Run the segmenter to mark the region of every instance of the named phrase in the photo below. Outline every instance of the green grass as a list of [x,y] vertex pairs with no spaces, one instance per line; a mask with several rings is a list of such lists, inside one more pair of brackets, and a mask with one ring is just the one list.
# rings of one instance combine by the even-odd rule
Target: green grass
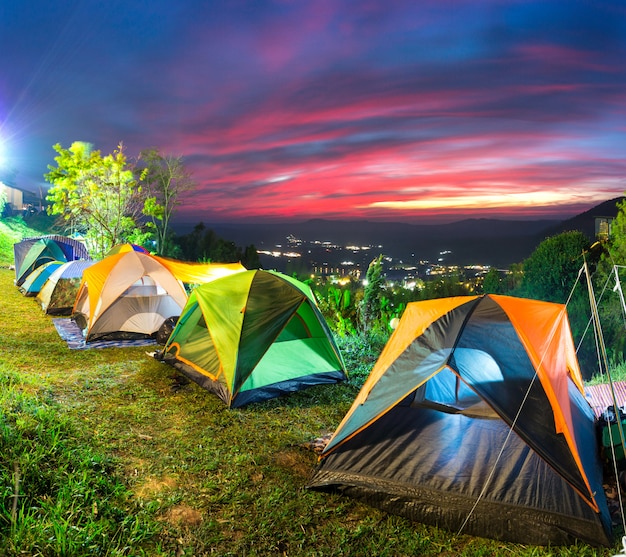
[[[341,495],[309,491],[305,487],[316,464],[316,455],[302,445],[334,429],[349,407],[366,372],[364,365],[354,383],[320,386],[242,409],[228,410],[218,398],[192,383],[180,387],[173,369],[147,356],[144,348],[69,350],[33,299],[23,297],[13,284],[13,272],[0,268],[0,348],[0,555],[49,557],[93,555],[118,556],[336,556],[371,555],[384,556],[433,555],[473,557],[518,555],[528,557],[610,556],[618,550],[592,548],[585,545],[549,548],[509,544],[452,533],[392,516]],[[363,339],[343,345],[350,366],[374,357],[372,348]]]
[[27,237],[32,237],[41,235],[46,233],[42,227],[49,225],[50,217],[43,217],[33,218],[27,222],[21,217],[16,217],[0,219],[0,267],[7,267],[13,264],[13,244]]

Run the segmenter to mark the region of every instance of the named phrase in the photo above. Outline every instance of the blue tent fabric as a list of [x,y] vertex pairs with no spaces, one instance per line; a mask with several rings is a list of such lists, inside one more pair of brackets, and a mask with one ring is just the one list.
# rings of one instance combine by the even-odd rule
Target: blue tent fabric
[[63,262],[57,261],[50,261],[38,267],[26,277],[19,290],[26,296],[34,296],[38,294],[45,283],[53,272],[63,264]]

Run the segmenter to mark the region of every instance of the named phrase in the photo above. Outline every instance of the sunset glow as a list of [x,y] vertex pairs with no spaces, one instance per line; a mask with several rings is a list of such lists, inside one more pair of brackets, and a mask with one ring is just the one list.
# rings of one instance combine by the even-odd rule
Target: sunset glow
[[568,218],[606,200],[623,195],[626,186],[626,11],[622,2],[454,2],[427,1],[210,3],[197,1],[170,3],[159,0],[148,3],[74,3],[72,8],[41,2],[31,10],[10,2],[0,20],[0,44],[16,54],[0,58],[0,134],[10,146],[9,156],[23,187],[38,188],[54,157],[53,144],[87,140],[108,154],[122,141],[130,157],[147,147],[159,147],[164,154],[182,155],[198,186],[179,209],[179,220],[201,222],[300,220],[311,218],[393,220],[411,222],[448,221],[469,216],[507,218]]

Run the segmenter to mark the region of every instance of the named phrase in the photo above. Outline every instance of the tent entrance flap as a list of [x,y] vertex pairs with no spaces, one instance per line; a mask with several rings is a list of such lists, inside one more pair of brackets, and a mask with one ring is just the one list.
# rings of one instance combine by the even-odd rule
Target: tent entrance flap
[[417,389],[412,398],[412,406],[428,407],[450,413],[461,413],[485,418],[500,419],[499,415],[472,389],[455,373],[445,366],[441,371]]
[[275,383],[292,380],[298,377],[319,373],[341,371],[341,366],[326,339],[307,338],[291,341],[273,343],[255,368],[255,372],[248,377],[239,392],[241,392],[266,386]]

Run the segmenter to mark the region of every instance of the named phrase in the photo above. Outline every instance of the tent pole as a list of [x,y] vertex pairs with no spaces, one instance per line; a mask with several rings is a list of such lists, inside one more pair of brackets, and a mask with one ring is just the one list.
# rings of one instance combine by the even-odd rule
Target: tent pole
[[[596,336],[599,346],[602,363],[604,364],[616,415],[619,435],[622,447],[626,452],[626,442],[624,436],[624,432],[618,403],[616,397],[614,386],[608,363],[607,353],[599,317],[599,313],[597,305],[586,258],[583,251],[583,263],[587,280],[587,285],[591,309],[592,317],[596,331]],[[623,505],[617,467],[617,460],[615,456],[615,449],[613,445],[611,424],[609,422],[608,427],[611,445],[616,482],[622,520],[622,525],[626,528]],[[623,305],[623,296],[619,287],[621,301]],[[619,282],[615,267],[616,279],[618,286]]]
[[600,347],[600,351],[602,359],[606,372],[610,388],[612,399],[617,416],[618,430],[620,437],[622,448],[626,449],[626,442],[622,425],[619,415],[619,405],[615,393],[614,385],[609,367],[607,353],[600,322],[598,309],[594,294],[588,267],[587,261],[583,253],[583,262],[587,279],[587,285],[591,307],[591,312],[597,332],[597,336]]

